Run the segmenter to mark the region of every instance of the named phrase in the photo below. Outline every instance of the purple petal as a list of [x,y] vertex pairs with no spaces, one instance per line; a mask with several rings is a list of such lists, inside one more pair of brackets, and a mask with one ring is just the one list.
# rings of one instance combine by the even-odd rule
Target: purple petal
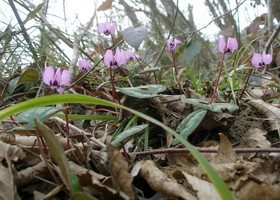
[[43,82],[48,85],[50,86],[50,81],[52,81],[54,77],[54,71],[53,67],[51,67],[47,66],[44,71],[43,74]]
[[220,38],[219,43],[218,47],[220,52],[224,53],[226,45],[225,40],[224,39],[221,39]]
[[105,24],[104,23],[100,23],[99,25],[98,23],[98,32],[100,33],[104,33],[105,28]]
[[61,80],[61,69],[62,68],[58,67],[53,79],[53,82],[57,81],[58,84],[60,84]]
[[60,83],[61,87],[62,85],[66,85],[70,83],[70,72],[67,70],[63,70],[61,77],[61,81]]
[[64,92],[63,88],[62,87],[58,87],[60,88],[57,88],[57,92],[60,94],[63,94]]
[[262,58],[261,54],[257,53],[254,53],[252,58],[251,61],[254,67],[255,66],[257,68],[259,68],[259,64],[262,62]]
[[111,50],[107,50],[104,55],[104,62],[105,66],[110,67],[111,67],[112,64],[114,60],[113,52]]
[[228,48],[232,51],[230,52],[234,52],[237,48],[238,50],[238,44],[236,39],[234,38],[229,37],[228,40],[228,45],[227,49]]
[[115,61],[117,62],[118,66],[118,67],[122,65],[125,65],[127,60],[125,54],[122,52],[117,48],[116,50],[115,57]]
[[84,71],[88,71],[91,67],[91,66],[90,62],[84,59],[80,60],[79,59],[78,66],[80,69],[80,70]]
[[264,50],[263,52],[263,56],[262,54],[263,58],[263,60],[266,65],[271,63],[272,61],[272,55],[270,54],[266,54]]
[[115,33],[115,23],[111,23],[110,29],[110,33],[113,34]]
[[179,40],[174,40],[176,41],[173,43],[178,44],[183,43]]

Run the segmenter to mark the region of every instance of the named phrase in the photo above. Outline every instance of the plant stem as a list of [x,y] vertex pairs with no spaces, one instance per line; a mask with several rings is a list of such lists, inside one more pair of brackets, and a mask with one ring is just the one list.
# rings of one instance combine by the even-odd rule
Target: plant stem
[[[148,151],[136,152],[129,153],[129,155],[140,156],[153,155],[158,154],[177,153],[185,153],[189,152],[189,150],[185,148],[172,148],[168,149],[164,149]],[[232,150],[236,153],[267,153],[276,152],[280,152],[280,148],[236,148]],[[198,148],[196,149],[200,152],[209,153],[216,153],[218,152],[218,148]]]
[[[69,128],[69,122],[68,113],[68,109],[66,108],[64,112],[65,114],[66,128],[66,133],[67,143],[67,147],[66,147],[68,151],[70,149],[70,145],[69,136],[70,135]],[[68,105],[64,104],[65,107]]]
[[183,94],[183,90],[181,84],[180,78],[179,77],[178,70],[176,65],[174,51],[173,50],[171,51],[172,55],[173,65],[175,70],[176,78],[177,81],[179,86],[180,92],[182,94]]
[[112,91],[113,101],[114,103],[116,98],[118,102],[121,106],[121,103],[116,92],[115,86],[114,83],[115,73],[115,69],[112,74],[112,70],[110,66],[110,77],[112,85]]
[[244,87],[239,97],[239,99],[240,101],[242,97],[246,88],[250,77],[252,73],[252,68],[250,68],[249,73],[246,80]]
[[[209,103],[211,105],[213,102],[214,101],[215,95],[216,94],[219,83],[222,70],[224,60],[225,52],[224,50],[223,52],[221,62],[218,76],[215,88],[211,99]],[[225,48],[226,50],[226,47]]]

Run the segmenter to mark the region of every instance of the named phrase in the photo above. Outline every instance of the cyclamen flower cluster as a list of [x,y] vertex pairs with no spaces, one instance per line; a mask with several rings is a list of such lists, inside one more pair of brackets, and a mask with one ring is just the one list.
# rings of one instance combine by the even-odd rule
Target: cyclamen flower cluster
[[266,65],[271,63],[272,61],[272,55],[268,54],[267,55],[265,51],[264,50],[262,54],[258,53],[254,53],[252,58],[251,61],[254,67],[259,68],[264,68]]
[[85,72],[89,70],[91,67],[90,61],[83,59],[82,59],[78,61],[78,66],[80,69],[81,70]]
[[173,51],[176,47],[176,45],[182,43],[181,41],[173,38],[172,39],[168,39],[167,42],[167,48],[169,51]]
[[225,40],[221,39],[219,41],[219,51],[226,54],[231,54],[236,50],[238,49],[238,44],[236,39],[234,38],[229,37],[226,44]]
[[60,66],[56,71],[56,73],[54,72],[54,68],[49,66],[47,66],[44,71],[43,74],[43,82],[51,87],[51,89],[55,90],[59,93],[61,94],[64,92],[63,87],[69,84],[70,80],[70,72],[67,70],[63,70],[63,71],[61,75],[61,70]]
[[106,35],[106,36],[111,35],[115,33],[115,23],[111,23],[107,21],[104,23],[102,23],[98,24],[98,29],[99,33],[102,33]]

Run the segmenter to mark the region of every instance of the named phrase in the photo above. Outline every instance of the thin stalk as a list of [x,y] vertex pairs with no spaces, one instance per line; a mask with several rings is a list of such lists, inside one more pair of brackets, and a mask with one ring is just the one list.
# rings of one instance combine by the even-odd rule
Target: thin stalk
[[[211,105],[213,102],[214,101],[215,95],[216,94],[219,83],[222,70],[224,60],[225,52],[224,50],[223,52],[221,62],[218,76],[215,88],[211,99],[209,103]],[[226,50],[226,47],[225,48]]]
[[[64,111],[65,115],[66,127],[66,133],[67,143],[67,147],[66,147],[68,151],[70,148],[70,144],[69,137],[70,133],[69,128],[69,120],[68,115],[68,111],[67,107]],[[64,104],[65,107],[68,105]]]
[[[159,154],[178,153],[185,153],[189,152],[189,150],[185,148],[169,148],[171,149],[167,149],[153,150],[149,151],[135,152],[129,153],[129,155],[138,156],[154,155]],[[276,152],[280,152],[280,148],[235,148],[232,150],[236,153],[267,153]],[[197,149],[199,152],[208,153],[218,153],[218,148],[197,148]]]
[[239,97],[239,99],[240,101],[242,97],[247,86],[248,82],[253,70],[251,69],[253,68],[250,68],[249,73],[246,80],[244,87]]
[[115,98],[117,100],[120,105],[121,105],[121,103],[117,94],[116,91],[114,83],[115,75],[115,71],[114,69],[112,74],[112,70],[110,66],[110,77],[112,85],[112,90],[113,102],[115,102]]
[[174,51],[173,50],[171,51],[172,55],[173,65],[175,70],[176,78],[177,81],[179,86],[180,92],[182,94],[183,94],[183,90],[181,84],[181,82],[179,76],[178,70],[176,65]]

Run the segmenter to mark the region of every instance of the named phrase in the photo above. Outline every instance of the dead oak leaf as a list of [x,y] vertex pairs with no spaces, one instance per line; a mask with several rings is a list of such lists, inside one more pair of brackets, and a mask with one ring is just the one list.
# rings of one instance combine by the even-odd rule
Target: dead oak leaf
[[154,162],[150,161],[151,160],[148,160],[144,161],[140,161],[141,167],[140,171],[140,175],[145,179],[151,188],[155,191],[160,192],[164,194],[178,198],[192,200],[197,199],[194,195],[181,185],[174,179],[170,178],[157,167],[155,166]]

